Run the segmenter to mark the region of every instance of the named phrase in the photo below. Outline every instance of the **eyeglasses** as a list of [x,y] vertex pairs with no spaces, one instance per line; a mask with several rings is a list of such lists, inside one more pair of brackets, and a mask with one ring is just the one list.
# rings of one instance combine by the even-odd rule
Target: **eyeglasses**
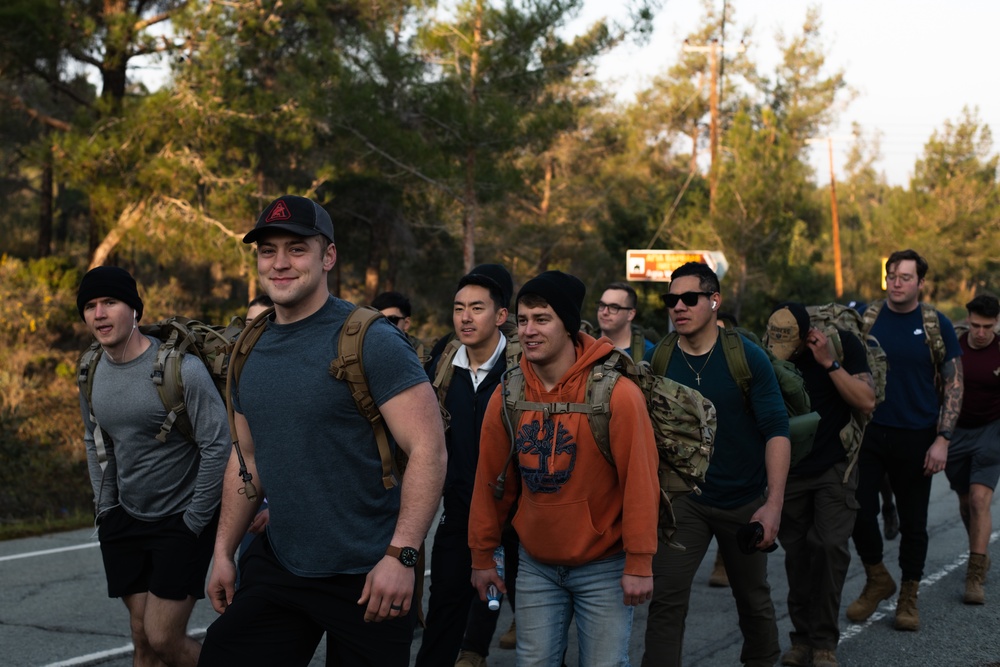
[[405,318],[404,316],[390,315],[385,315],[386,319],[393,325],[397,327],[399,322]]
[[661,295],[661,298],[665,306],[669,309],[674,309],[681,300],[687,307],[693,307],[698,303],[699,297],[703,295],[709,298],[714,292],[702,291],[690,291],[680,294],[674,294],[670,293]]
[[597,304],[597,311],[607,310],[611,315],[616,315],[623,309],[627,310],[631,310],[631,307],[629,307],[617,304],[610,304],[599,301]]

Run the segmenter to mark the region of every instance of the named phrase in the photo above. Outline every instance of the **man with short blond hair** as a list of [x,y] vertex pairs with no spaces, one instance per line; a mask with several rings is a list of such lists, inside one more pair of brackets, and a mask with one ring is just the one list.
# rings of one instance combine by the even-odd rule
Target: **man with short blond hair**
[[[432,387],[401,331],[381,317],[372,321],[362,341],[366,384],[390,434],[390,447],[400,447],[409,457],[403,483],[386,488],[373,427],[359,411],[347,382],[330,373],[331,363],[339,358],[338,337],[354,306],[329,294],[327,279],[337,260],[331,217],[317,202],[288,194],[269,203],[243,242],[256,244],[258,277],[276,307],[245,363],[232,395],[239,449],[234,449],[225,475],[220,523],[208,593],[219,616],[207,631],[201,657],[201,665],[308,665],[321,637],[326,633],[328,661],[349,667],[403,667],[408,664],[416,612],[410,615],[420,546],[438,506],[446,462],[443,429]],[[266,493],[271,518],[240,561],[241,587],[236,592],[234,553]],[[241,468],[257,486],[256,499],[246,495]]]

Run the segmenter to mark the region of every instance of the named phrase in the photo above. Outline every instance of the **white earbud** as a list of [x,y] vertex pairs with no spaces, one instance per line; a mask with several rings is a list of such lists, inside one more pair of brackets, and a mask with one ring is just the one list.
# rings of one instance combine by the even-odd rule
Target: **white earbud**
[[717,302],[713,301],[711,305],[711,309],[714,310],[715,310],[717,306]]
[[137,310],[133,308],[133,329],[137,328]]

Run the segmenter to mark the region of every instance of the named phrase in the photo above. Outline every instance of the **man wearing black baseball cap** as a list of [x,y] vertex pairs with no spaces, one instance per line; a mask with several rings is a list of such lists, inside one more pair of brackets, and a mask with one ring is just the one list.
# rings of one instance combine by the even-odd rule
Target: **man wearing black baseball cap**
[[204,583],[213,551],[223,475],[230,447],[225,407],[205,366],[194,359],[183,358],[179,365],[184,392],[184,405],[191,422],[191,438],[184,435],[179,427],[162,432],[168,413],[153,378],[161,342],[137,329],[145,308],[132,275],[120,267],[102,266],[90,270],[82,279],[77,294],[77,309],[97,343],[81,355],[80,405],[85,428],[84,438],[95,503],[96,519],[109,596],[121,598],[129,612],[136,664],[195,665],[201,646],[184,632],[196,600],[205,597]]
[[[249,665],[306,664],[325,631],[329,650],[344,665],[407,666],[416,613],[410,614],[418,550],[438,506],[446,462],[443,430],[432,387],[405,337],[383,317],[372,322],[362,341],[365,381],[395,444],[410,456],[403,485],[385,489],[373,425],[359,412],[347,382],[328,372],[338,355],[338,336],[354,306],[329,294],[326,280],[337,259],[331,217],[318,203],[289,194],[270,202],[243,241],[256,243],[259,281],[276,309],[246,361],[232,395],[237,436],[246,466],[260,492],[252,503],[245,497],[235,448],[224,481],[221,524],[208,593],[221,617],[208,628],[201,657],[202,665],[237,664]],[[241,559],[241,589],[234,599],[235,551],[266,493],[270,516],[267,531],[256,538]]]

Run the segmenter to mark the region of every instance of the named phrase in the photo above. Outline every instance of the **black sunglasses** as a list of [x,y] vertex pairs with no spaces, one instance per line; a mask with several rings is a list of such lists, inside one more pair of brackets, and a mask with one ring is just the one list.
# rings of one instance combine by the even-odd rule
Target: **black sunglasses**
[[698,302],[699,297],[703,295],[707,297],[712,296],[713,292],[703,291],[691,291],[680,294],[674,294],[670,293],[661,295],[662,302],[668,309],[672,309],[677,306],[679,301],[683,301],[684,304],[689,307],[694,307]]
[[404,316],[386,315],[385,317],[392,325],[397,326],[400,321],[405,318]]

